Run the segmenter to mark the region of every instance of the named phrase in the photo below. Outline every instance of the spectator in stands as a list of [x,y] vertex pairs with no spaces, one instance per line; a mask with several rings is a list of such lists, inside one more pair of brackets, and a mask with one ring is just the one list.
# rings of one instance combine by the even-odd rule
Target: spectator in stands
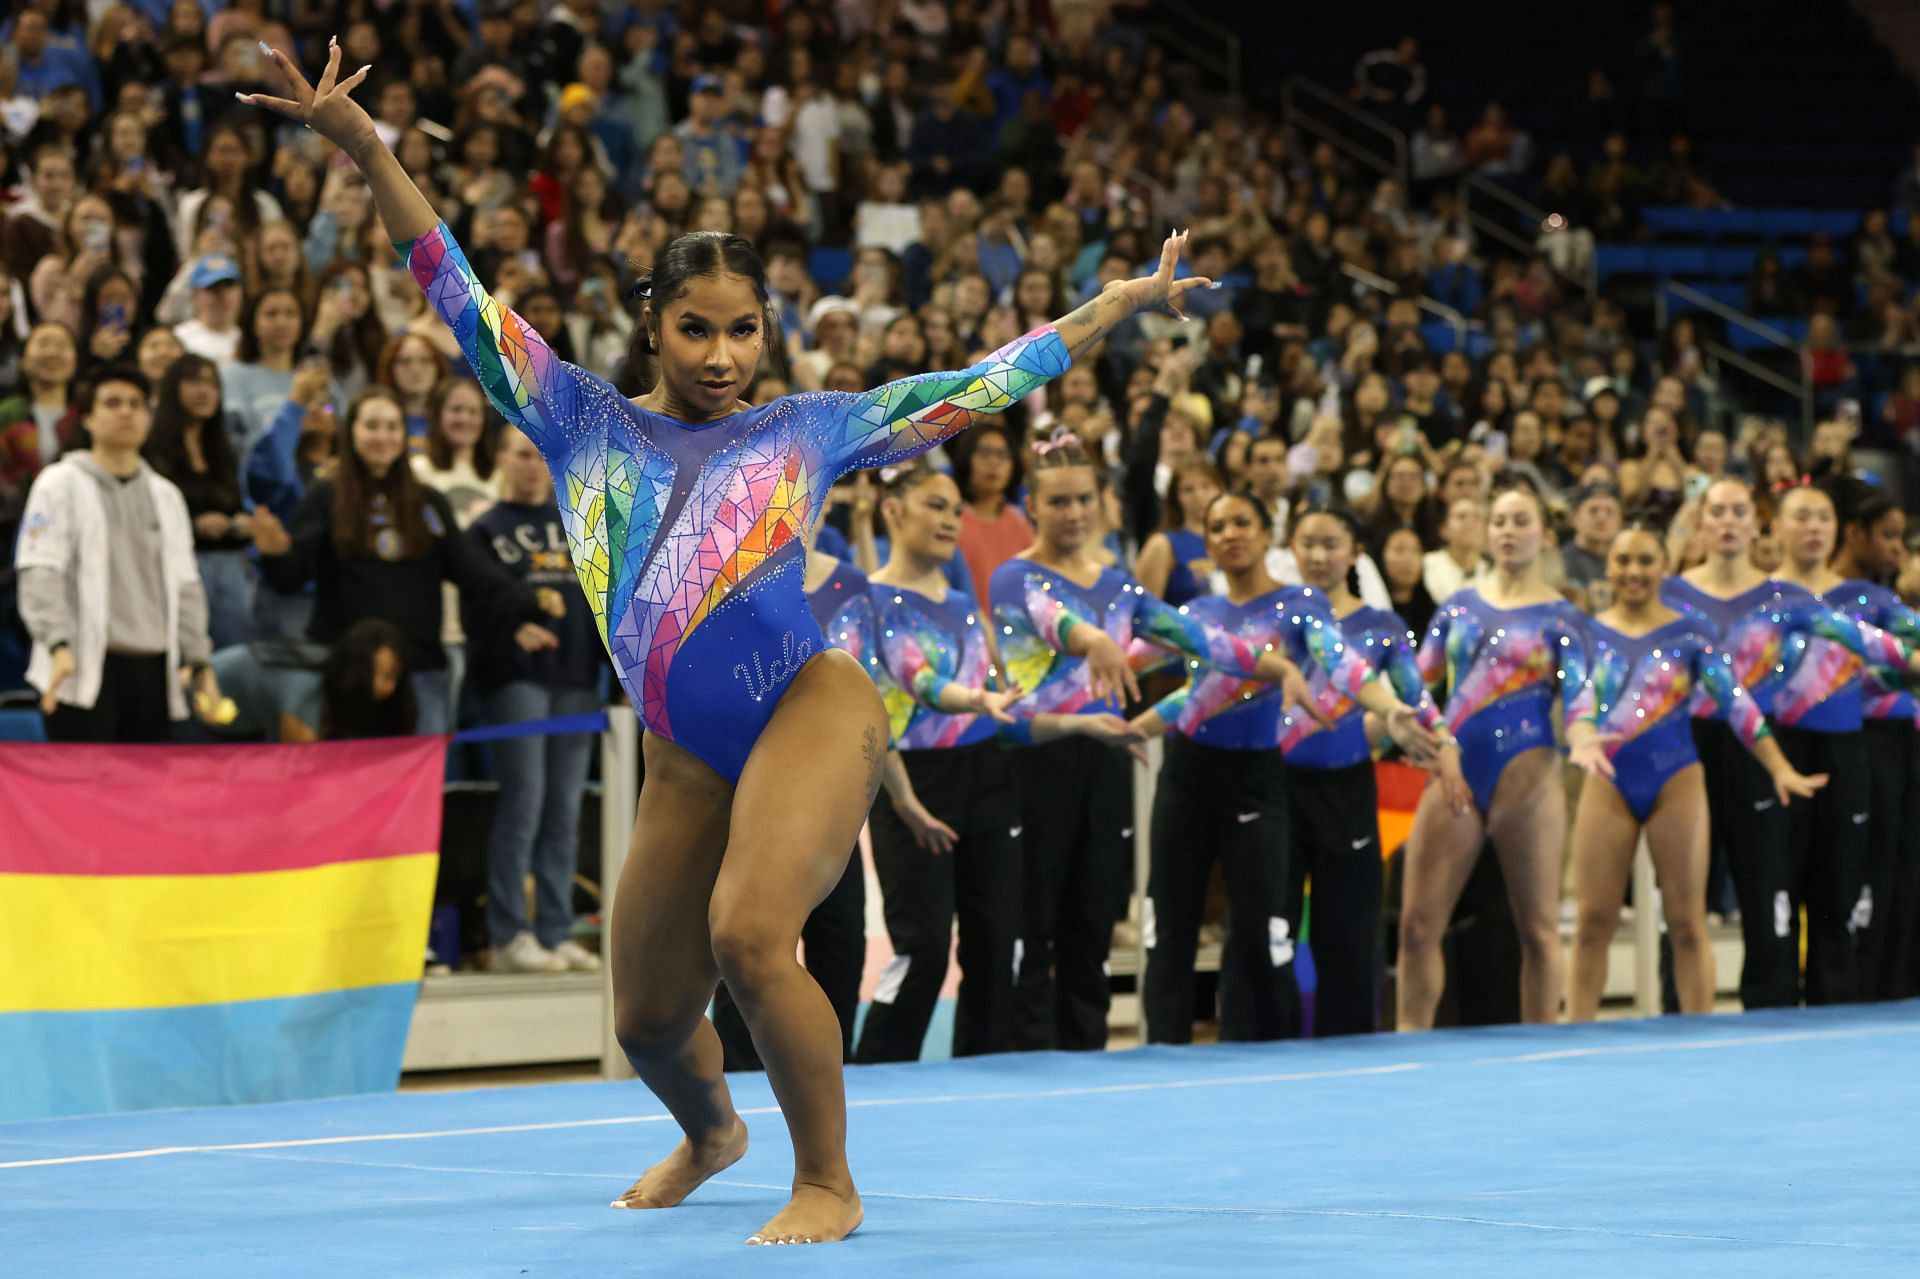
[[1478,172],[1504,173],[1525,169],[1524,159],[1519,155],[1522,133],[1508,121],[1504,107],[1499,102],[1489,102],[1485,108],[1480,122],[1466,137],[1463,153],[1465,168]]
[[1560,547],[1565,584],[1571,598],[1589,613],[1598,612],[1603,605],[1588,593],[1593,583],[1606,581],[1606,552],[1623,521],[1618,491],[1609,485],[1586,485],[1576,491],[1571,502],[1574,537]]
[[1815,411],[1824,414],[1835,412],[1842,398],[1857,398],[1860,390],[1858,370],[1842,341],[1838,324],[1832,315],[1820,313],[1810,319],[1807,333],[1806,362],[1807,375],[1813,386]]
[[1449,508],[1441,530],[1442,548],[1425,553],[1422,562],[1422,582],[1432,602],[1443,602],[1458,590],[1473,583],[1488,566],[1485,550],[1486,532],[1486,511],[1479,496],[1455,499]]
[[392,624],[376,618],[365,618],[349,627],[328,651],[322,671],[318,726],[308,726],[298,720],[282,726],[281,740],[339,740],[406,736],[415,732],[418,712],[404,638]]
[[1804,315],[1807,309],[1806,301],[1782,268],[1778,255],[1771,249],[1763,249],[1756,255],[1754,269],[1749,281],[1743,309],[1749,314],[1761,317]]
[[1817,233],[1810,238],[1807,259],[1792,271],[1792,288],[1811,311],[1843,319],[1853,310],[1855,290],[1853,277],[1837,260],[1830,236],[1824,233]]
[[[436,392],[454,377],[447,360],[429,340],[417,334],[407,333],[391,337],[382,352],[376,371],[375,382],[393,392],[404,412],[410,453],[416,453],[425,448],[429,429],[431,400]],[[545,329],[530,315],[527,320],[552,344],[563,334],[550,321]],[[528,305],[532,296],[529,292],[519,299],[523,310],[538,310]]]
[[1678,123],[1685,86],[1682,53],[1674,28],[1672,5],[1658,2],[1652,7],[1649,32],[1637,45],[1635,58],[1643,129],[1650,133],[1666,132]]
[[188,351],[224,366],[235,358],[241,337],[240,317],[244,299],[241,286],[242,276],[237,262],[229,255],[211,255],[198,259],[187,280],[192,292],[192,318],[173,326],[174,334]]
[[1910,215],[1920,212],[1920,142],[1913,147],[1913,163],[1900,173],[1895,185],[1892,203],[1895,212]]
[[224,425],[233,432],[233,456],[242,457],[266,430],[288,397],[293,384],[296,357],[306,343],[305,309],[300,295],[292,286],[268,285],[253,295],[240,312],[239,338],[232,361],[219,369],[219,381],[227,410]]
[[450,694],[446,654],[442,644],[443,582],[454,582],[471,605],[508,626],[564,613],[556,596],[540,596],[507,578],[462,537],[444,496],[419,484],[405,460],[406,434],[400,403],[385,387],[372,387],[358,395],[340,418],[334,473],[308,487],[289,530],[269,509],[256,510],[252,531],[264,577],[282,592],[296,592],[311,580],[315,585],[315,604],[306,635],[316,644],[329,645],[360,617],[373,616],[392,622],[404,635],[420,711],[420,732],[446,732]]
[[242,497],[236,440],[223,407],[222,381],[214,363],[190,353],[173,362],[157,388],[150,431],[142,451],[150,467],[181,490],[192,525],[194,551],[206,599],[208,629],[214,650],[246,642],[253,636],[255,573],[247,553],[251,546],[251,516]]
[[914,121],[909,155],[913,171],[912,192],[916,198],[945,194],[962,185],[971,185],[982,176],[990,159],[991,141],[986,122],[971,112],[962,110],[956,100],[955,83],[945,77],[930,86],[923,109]]
[[320,270],[313,322],[308,332],[307,351],[326,360],[339,398],[350,399],[372,381],[387,341],[387,332],[373,308],[366,267],[355,263],[338,261]]
[[959,478],[964,497],[960,523],[959,547],[983,608],[989,605],[985,594],[995,568],[1033,544],[1033,529],[1018,500],[1023,487],[1023,453],[1016,440],[1016,427],[1002,419],[990,419],[969,430],[956,441],[952,451],[955,475]]
[[20,613],[35,644],[28,679],[40,691],[49,739],[70,742],[159,742],[171,736],[172,722],[188,718],[188,686],[200,708],[210,711],[221,695],[207,663],[206,600],[193,557],[193,534],[185,501],[176,487],[147,466],[140,456],[150,424],[146,382],[130,367],[105,371],[89,388],[81,407],[91,446],[49,465],[29,494],[17,555]]
[[1450,125],[1445,106],[1436,102],[1428,106],[1424,124],[1412,134],[1410,141],[1410,166],[1414,197],[1429,196],[1435,185],[1459,175],[1466,166],[1464,143]]
[[63,324],[43,321],[30,329],[21,350],[19,363],[20,389],[0,402],[0,510],[18,510],[29,485],[42,470],[71,448],[82,447],[81,407],[71,391],[78,365],[78,349],[73,333]]
[[1375,50],[1363,56],[1356,65],[1350,97],[1372,109],[1415,106],[1423,100],[1426,90],[1426,70],[1420,62],[1417,41],[1411,36],[1403,36],[1394,46]]
[[1392,609],[1416,635],[1424,635],[1437,604],[1424,584],[1424,554],[1419,537],[1412,528],[1400,527],[1389,531],[1379,546],[1377,553]]

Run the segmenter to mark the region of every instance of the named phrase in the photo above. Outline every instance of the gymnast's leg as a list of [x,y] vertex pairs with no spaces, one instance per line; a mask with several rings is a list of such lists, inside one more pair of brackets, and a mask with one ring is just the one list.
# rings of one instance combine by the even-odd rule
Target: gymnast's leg
[[734,796],[730,834],[709,909],[713,955],[747,1022],[792,1136],[795,1158],[792,1199],[749,1242],[824,1242],[843,1238],[861,1224],[862,1210],[845,1157],[846,1119],[840,1027],[828,998],[795,958],[806,917],[838,882],[876,791],[888,742],[888,720],[878,692],[855,658],[830,650],[811,659],[784,694],[749,755]]
[[671,1208],[712,1175],[736,1161],[746,1150],[747,1134],[722,1076],[722,1045],[705,1011],[718,979],[705,909],[726,849],[733,790],[722,777],[682,747],[648,733],[644,740],[646,770],[631,847],[615,893],[610,944],[616,1035],[639,1076],[672,1113],[686,1137],[668,1157],[651,1168],[612,1205],[624,1208]]

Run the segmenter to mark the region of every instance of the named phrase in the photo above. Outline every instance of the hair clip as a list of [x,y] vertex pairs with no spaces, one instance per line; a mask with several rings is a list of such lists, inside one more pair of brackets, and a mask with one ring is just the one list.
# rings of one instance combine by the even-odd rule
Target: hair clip
[[1064,426],[1056,426],[1053,431],[1047,438],[1035,443],[1033,449],[1036,457],[1043,456],[1056,449],[1070,445],[1080,445],[1080,440],[1071,429]]

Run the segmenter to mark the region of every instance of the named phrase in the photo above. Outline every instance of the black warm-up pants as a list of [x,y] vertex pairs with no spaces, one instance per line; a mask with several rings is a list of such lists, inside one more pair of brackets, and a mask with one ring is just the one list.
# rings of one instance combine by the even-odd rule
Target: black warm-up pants
[[1920,745],[1913,722],[1905,720],[1869,720],[1866,726],[1871,785],[1866,879],[1870,905],[1865,926],[1858,932],[1859,997],[1864,1000],[1904,999],[1916,993],[1914,981],[1914,937],[1920,925]]
[[[1777,726],[1773,734],[1792,765],[1803,774],[1828,774],[1826,788],[1783,811],[1766,772],[1722,722],[1695,721],[1696,748],[1702,759],[1714,831],[1724,840],[1741,909],[1745,956],[1739,989],[1744,1007],[1754,1008],[1847,1002],[1857,989],[1856,930],[1868,855],[1868,822],[1871,793],[1869,748],[1863,732],[1827,733]],[[1804,983],[1800,973],[1800,914],[1803,904],[1807,915],[1807,950]]]
[[1220,972],[1220,1039],[1264,1041],[1298,1032],[1298,996],[1292,969],[1294,938],[1286,911],[1288,822],[1286,766],[1276,750],[1228,750],[1199,745],[1181,736],[1169,736],[1154,798],[1150,836],[1149,898],[1141,919],[1148,959],[1143,993],[1148,1042],[1188,1043],[1193,1034],[1196,947],[1213,863],[1221,862],[1229,900],[1229,919]]
[[1113,927],[1123,912],[1133,881],[1132,763],[1128,753],[1077,735],[1020,750],[1013,763],[1019,778],[1023,900],[1021,936],[1017,949],[1014,1049],[1101,1050],[1106,1044],[1109,989],[1107,968]]
[[[844,1058],[851,1059],[853,1029],[866,950],[864,866],[856,847],[839,882],[809,916],[801,932],[806,969],[827,996],[840,1024]],[[724,982],[717,987],[711,1016],[723,1047],[723,1069],[727,1071],[760,1071],[763,1067],[746,1023]]]
[[84,708],[60,703],[44,723],[49,741],[65,743],[159,743],[168,741],[172,733],[168,681],[170,674],[165,654],[110,654],[105,655],[100,690],[92,707]]
[[882,974],[862,1030],[854,1059],[863,1063],[918,1060],[947,971],[957,913],[960,980],[951,1053],[956,1057],[1009,1050],[1014,1022],[1014,956],[1021,925],[1020,809],[1008,749],[992,740],[950,749],[901,751],[901,758],[920,803],[960,836],[952,852],[936,854],[920,847],[884,790],[875,802],[869,824],[886,925],[895,955]]
[[1289,828],[1287,921],[1305,919],[1305,888],[1310,876],[1312,887],[1310,942],[1317,980],[1312,1030],[1316,1037],[1375,1032],[1381,963],[1381,916],[1384,874],[1379,835],[1377,785],[1371,760],[1343,768],[1323,769],[1291,766],[1286,770]]

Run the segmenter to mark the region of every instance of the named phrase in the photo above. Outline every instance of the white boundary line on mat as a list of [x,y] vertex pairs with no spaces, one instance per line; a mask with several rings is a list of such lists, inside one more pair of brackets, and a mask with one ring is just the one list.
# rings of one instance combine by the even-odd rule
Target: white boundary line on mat
[[[1440,1069],[1460,1065],[1476,1067],[1534,1063],[1616,1055],[1715,1050],[1884,1035],[1920,1034],[1920,1024],[1725,1036],[1717,1039],[1599,1046],[1456,1061],[1406,1062],[1331,1070],[961,1094],[939,1094],[892,1098],[849,1099],[849,1109],[1063,1098],[1369,1077]],[[258,1151],[549,1131],[667,1122],[671,1116],[658,1114],[420,1131],[357,1134],[255,1142],[173,1146],[39,1158],[0,1162],[0,1171],[156,1158],[175,1155]],[[774,1105],[741,1110],[747,1116],[779,1113]]]
[[[1709,1243],[1841,1249],[1873,1249],[1873,1245],[1831,1240],[1758,1238],[1679,1231],[1632,1230],[1452,1214],[1422,1213],[1390,1210],[1294,1206],[1246,1206],[1151,1204],[1124,1202],[1038,1200],[991,1196],[884,1191],[862,1188],[861,1198],[1059,1210],[1099,1211],[1144,1214],[1261,1217],[1319,1217],[1376,1219],[1482,1226],[1548,1232]],[[324,1164],[329,1166],[491,1176],[551,1178],[619,1183],[628,1175],[420,1164],[352,1159],[317,1159],[296,1155],[235,1152],[246,1158]],[[787,1193],[789,1186],[712,1177],[706,1184],[721,1187]]]

